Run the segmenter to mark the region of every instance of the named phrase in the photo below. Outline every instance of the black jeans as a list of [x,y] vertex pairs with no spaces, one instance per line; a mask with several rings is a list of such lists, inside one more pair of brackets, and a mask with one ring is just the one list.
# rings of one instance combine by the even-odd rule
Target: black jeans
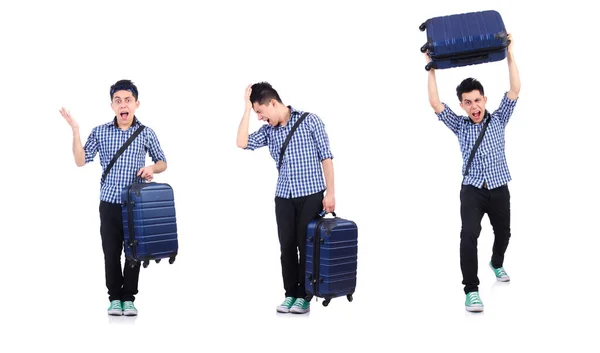
[[101,200],[99,208],[101,224],[100,230],[104,255],[106,284],[109,296],[109,301],[117,300],[126,301],[135,301],[134,297],[138,292],[138,284],[140,267],[138,262],[132,269],[129,261],[125,259],[125,265],[123,269],[121,266],[121,258],[124,237],[122,221],[121,205],[102,201]]
[[308,223],[317,216],[324,209],[322,204],[324,196],[323,191],[303,197],[287,199],[278,197],[275,198],[275,206],[281,254],[281,261],[283,280],[286,297],[304,298],[306,296],[305,285],[306,239],[306,235]]
[[460,249],[460,261],[465,293],[478,291],[479,280],[477,275],[478,269],[477,240],[481,231],[481,221],[484,214],[488,214],[495,236],[491,261],[493,268],[502,267],[506,250],[511,236],[510,229],[510,194],[507,184],[491,190],[485,189],[479,189],[470,185],[462,185],[460,194],[461,206],[461,217],[462,223]]

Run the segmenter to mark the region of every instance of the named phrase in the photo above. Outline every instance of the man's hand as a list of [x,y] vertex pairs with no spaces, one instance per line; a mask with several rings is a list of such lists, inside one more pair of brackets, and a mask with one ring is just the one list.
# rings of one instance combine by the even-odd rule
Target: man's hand
[[323,209],[328,213],[334,212],[335,210],[335,196],[332,194],[326,192],[326,194],[323,200]]
[[153,166],[147,166],[142,168],[138,171],[137,176],[142,177],[140,178],[144,179],[149,182],[153,180],[153,176],[154,172]]
[[63,106],[61,110],[59,110],[59,111],[63,117],[71,127],[74,130],[78,129],[79,127],[78,123],[75,121],[71,115],[70,111],[66,110]]
[[245,110],[248,111],[252,110],[252,104],[250,100],[250,96],[252,92],[252,86],[251,84],[246,88],[245,93]]
[[509,44],[507,50],[508,52],[512,53],[513,47],[513,41],[512,36],[509,32],[507,35],[507,39],[509,40]]

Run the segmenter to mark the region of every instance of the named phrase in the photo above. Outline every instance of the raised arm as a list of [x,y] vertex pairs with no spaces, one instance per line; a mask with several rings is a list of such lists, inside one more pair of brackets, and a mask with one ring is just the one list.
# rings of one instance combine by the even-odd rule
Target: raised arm
[[513,54],[513,40],[511,34],[508,34],[508,40],[510,40],[510,43],[508,47],[507,54],[507,59],[509,71],[510,89],[507,96],[510,100],[517,100],[521,86],[520,78],[519,73]]
[[238,128],[237,141],[237,147],[244,149],[248,146],[249,128],[249,123],[250,113],[252,109],[252,104],[250,101],[250,95],[252,91],[251,84],[246,88],[245,95],[245,110],[241,121]]
[[[428,91],[429,101],[431,106],[434,110],[436,114],[440,113],[444,110],[444,106],[441,102],[439,98],[436,79],[435,74],[435,69],[431,68],[428,72]],[[427,63],[431,61],[428,53],[425,53]]]
[[85,152],[81,140],[79,130],[79,126],[77,122],[73,119],[69,111],[63,107],[59,111],[63,117],[72,128],[73,136],[73,154],[76,165],[80,167],[85,165]]

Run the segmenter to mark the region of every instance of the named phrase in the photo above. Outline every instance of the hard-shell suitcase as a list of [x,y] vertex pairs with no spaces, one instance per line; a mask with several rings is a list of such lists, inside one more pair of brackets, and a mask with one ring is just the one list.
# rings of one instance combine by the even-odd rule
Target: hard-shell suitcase
[[123,189],[121,196],[125,255],[131,262],[132,266],[139,262],[143,262],[143,268],[147,267],[151,259],[158,263],[164,258],[169,258],[170,265],[174,262],[178,251],[178,244],[176,216],[173,190],[169,184],[152,182],[150,183],[133,183]]
[[332,212],[333,218],[324,218],[324,211],[307,225],[305,287],[307,295],[306,299],[310,301],[313,296],[324,298],[323,305],[327,306],[332,298],[346,296],[349,301],[353,301],[353,294],[356,288],[357,274],[358,232],[357,225],[352,221],[338,217]]
[[427,41],[421,48],[421,53],[428,51],[432,61],[426,65],[425,69],[444,69],[501,61],[506,57],[509,42],[506,29],[501,16],[496,10],[483,11],[435,17],[429,19],[420,25],[419,30],[426,31]]

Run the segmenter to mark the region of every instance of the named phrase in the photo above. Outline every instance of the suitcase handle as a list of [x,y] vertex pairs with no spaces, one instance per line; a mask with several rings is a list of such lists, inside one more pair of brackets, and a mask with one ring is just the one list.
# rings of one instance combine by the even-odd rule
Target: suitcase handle
[[[328,213],[324,210],[323,210],[319,213],[319,217],[323,217]],[[331,212],[331,213],[333,217],[337,217],[335,212]]]
[[470,64],[478,62],[482,60],[486,60],[489,59],[489,55],[487,53],[486,55],[482,55],[468,58],[460,59],[453,59],[450,61],[454,64]]

